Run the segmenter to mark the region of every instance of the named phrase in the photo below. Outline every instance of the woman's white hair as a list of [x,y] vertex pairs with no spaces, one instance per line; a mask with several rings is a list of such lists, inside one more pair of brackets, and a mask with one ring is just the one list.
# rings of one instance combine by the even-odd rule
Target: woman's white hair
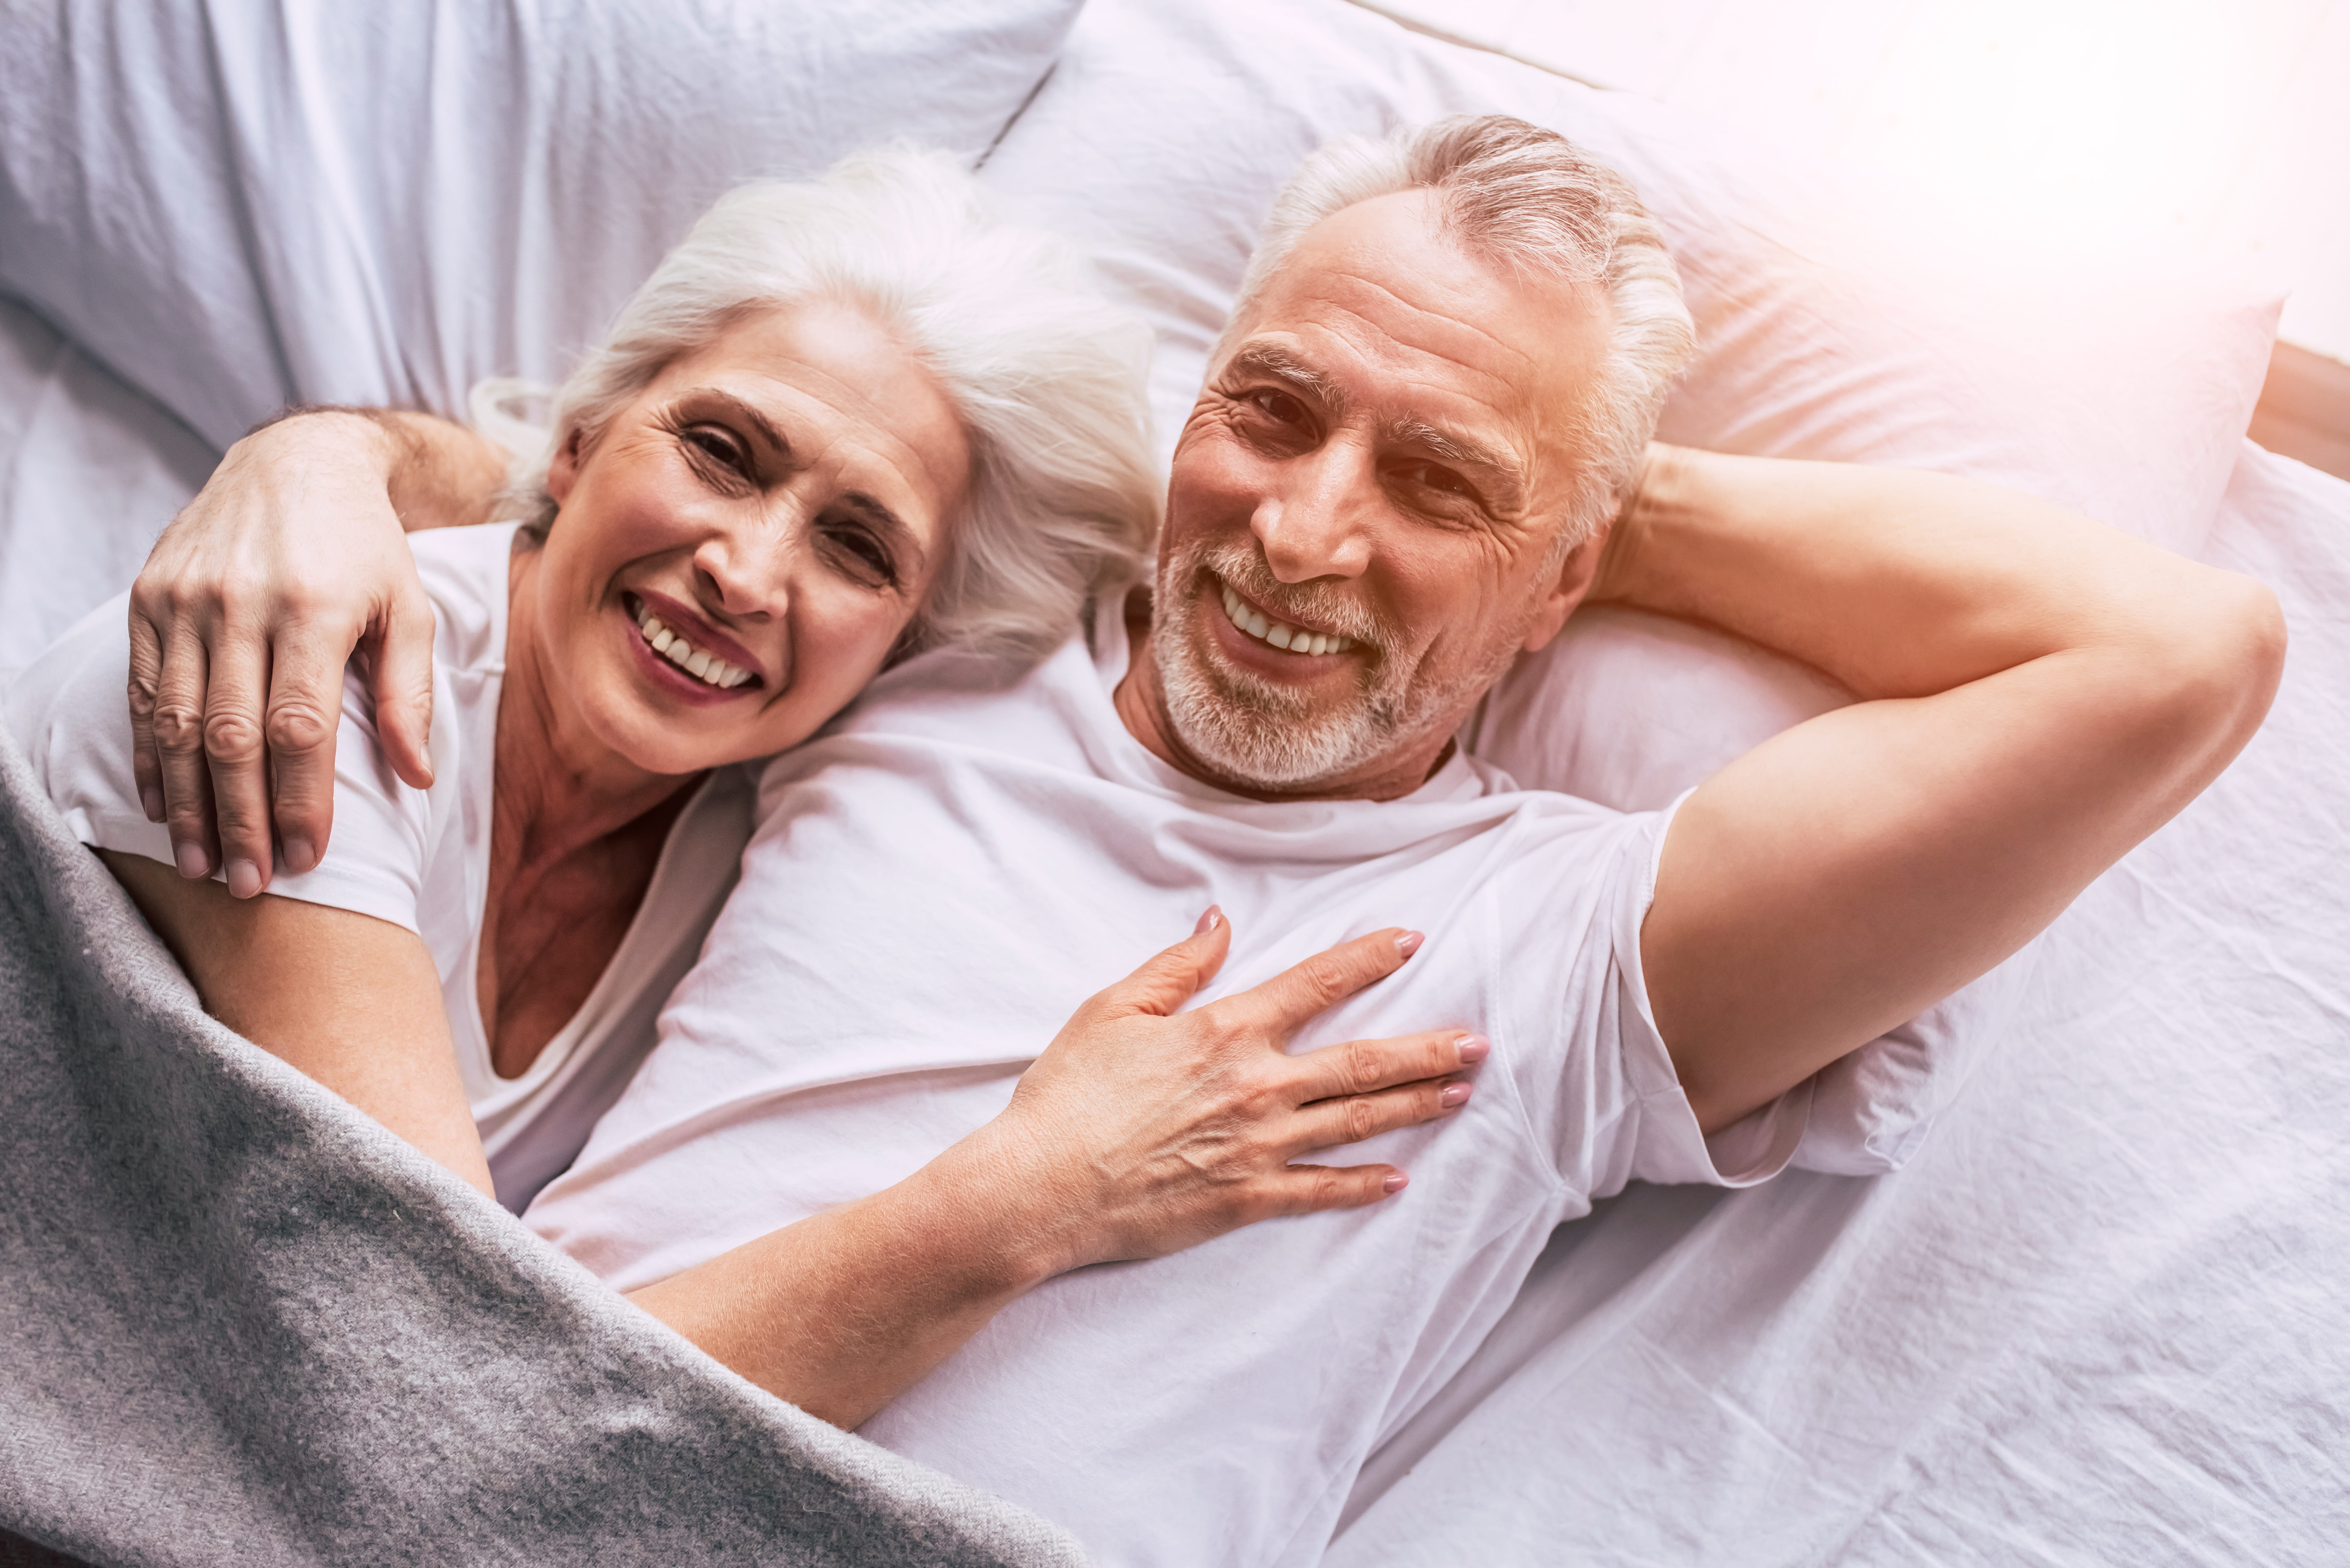
[[848,304],[868,315],[935,375],[962,422],[972,453],[965,503],[931,587],[900,651],[949,643],[986,652],[1035,658],[1066,638],[1088,597],[1113,593],[1144,571],[1155,533],[1160,493],[1149,446],[1145,380],[1151,341],[1148,327],[1090,292],[1079,260],[1056,239],[995,222],[979,183],[948,153],[896,147],[849,156],[816,182],[750,183],[721,197],[620,312],[608,336],[553,393],[549,421],[535,424],[519,409],[545,390],[512,381],[484,381],[470,400],[475,426],[518,455],[504,512],[542,535],[556,515],[545,482],[556,443],[575,431],[588,443],[671,363],[710,344],[747,316],[817,301]]
[[1694,330],[1663,235],[1623,176],[1586,156],[1561,135],[1510,116],[1457,117],[1399,130],[1383,140],[1347,138],[1326,145],[1307,159],[1284,187],[1247,269],[1219,361],[1273,275],[1313,224],[1346,208],[1383,195],[1421,190],[1436,192],[1445,234],[1466,250],[1513,271],[1600,290],[1616,321],[1610,350],[1581,411],[1583,483],[1553,549],[1559,557],[1609,519],[1636,479],[1668,390],[1694,351]]

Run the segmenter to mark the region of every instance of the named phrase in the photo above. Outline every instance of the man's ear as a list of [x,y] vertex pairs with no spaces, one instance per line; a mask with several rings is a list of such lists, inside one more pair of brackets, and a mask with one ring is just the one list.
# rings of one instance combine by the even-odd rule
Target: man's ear
[[1538,651],[1556,637],[1569,616],[1589,592],[1601,562],[1613,521],[1602,524],[1567,554],[1556,576],[1545,590],[1521,647],[1523,652]]
[[575,425],[567,433],[551,458],[546,483],[546,493],[559,507],[567,502],[568,495],[577,480],[582,452],[582,437],[580,429]]

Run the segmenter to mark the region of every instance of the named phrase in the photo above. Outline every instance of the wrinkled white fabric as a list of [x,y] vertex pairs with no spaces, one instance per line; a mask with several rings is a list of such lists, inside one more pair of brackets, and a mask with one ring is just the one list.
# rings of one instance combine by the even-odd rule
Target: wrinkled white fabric
[[217,456],[161,407],[132,390],[16,301],[0,296],[0,678],[26,663],[82,616],[128,586],[163,525],[195,492]]
[[715,196],[747,178],[813,176],[849,151],[899,137],[979,158],[1047,70],[1078,0],[702,0],[693,5],[559,0],[406,0],[389,5],[229,0],[166,4],[28,0],[7,5],[0,59],[0,287],[15,293],[222,448],[289,401],[394,403],[462,413],[470,386],[488,375],[556,379]]

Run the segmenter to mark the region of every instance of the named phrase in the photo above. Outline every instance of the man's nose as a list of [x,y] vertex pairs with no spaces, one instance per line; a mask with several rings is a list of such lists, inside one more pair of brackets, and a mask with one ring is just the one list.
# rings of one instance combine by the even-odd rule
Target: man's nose
[[1367,569],[1370,555],[1369,523],[1379,503],[1376,473],[1366,452],[1351,442],[1334,441],[1279,465],[1273,483],[1258,502],[1251,524],[1274,575],[1284,582],[1295,583],[1320,577],[1355,578]]

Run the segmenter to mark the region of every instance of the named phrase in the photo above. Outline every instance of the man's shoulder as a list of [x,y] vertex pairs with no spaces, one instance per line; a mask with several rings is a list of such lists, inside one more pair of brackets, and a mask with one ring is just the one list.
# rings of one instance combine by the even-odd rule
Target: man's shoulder
[[1083,635],[1075,634],[1043,659],[1012,661],[947,648],[926,652],[881,673],[853,704],[806,742],[770,760],[764,770],[763,792],[841,763],[870,764],[892,755],[906,758],[949,750],[969,756],[1082,765],[1087,753],[1081,737],[1111,710]]

